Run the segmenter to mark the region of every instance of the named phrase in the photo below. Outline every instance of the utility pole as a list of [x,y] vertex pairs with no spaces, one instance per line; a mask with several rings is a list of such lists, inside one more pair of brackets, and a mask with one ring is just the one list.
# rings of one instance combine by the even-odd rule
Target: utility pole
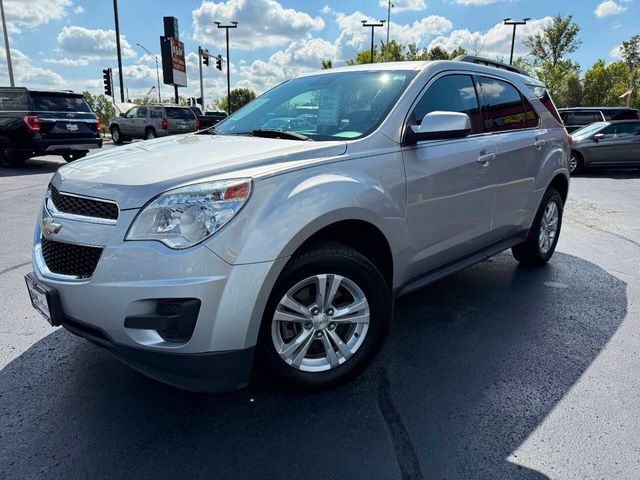
[[[203,80],[203,72],[202,68],[203,60],[203,55],[206,52],[198,45],[199,68],[200,83],[201,103],[203,114],[205,110],[204,104],[205,105],[204,97]],[[208,50],[206,51],[207,61],[208,66]]]
[[3,26],[4,37],[4,41],[6,52],[6,57],[8,69],[10,84],[11,87],[15,87],[12,65],[10,49],[9,43],[8,34],[4,11],[3,0],[0,0],[0,10],[1,18]]
[[530,18],[525,18],[521,21],[514,21],[510,18],[505,18],[503,21],[504,25],[513,25],[512,41],[511,44],[510,60],[509,64],[512,65],[513,63],[514,48],[515,44],[516,29],[518,25],[526,25]]
[[386,46],[385,49],[385,62],[389,62],[389,51],[390,31],[390,14],[391,10],[394,6],[394,4],[392,4],[391,0],[388,0],[388,5],[387,26]]
[[158,57],[154,55],[145,47],[139,43],[137,43],[138,46],[142,48],[145,52],[155,60],[156,66],[157,77],[158,97],[159,103],[161,103],[160,82],[159,77],[159,70]]
[[120,37],[119,28],[118,11],[117,0],[114,0],[114,13],[115,25],[116,39],[117,53],[118,65],[119,81],[121,97],[121,101],[123,104],[125,100],[124,97],[123,77],[122,66],[122,61],[121,54]]
[[226,46],[227,68],[227,91],[228,89],[227,100],[228,100],[227,107],[228,111],[227,114],[231,114],[230,87],[230,68],[231,64],[229,54],[229,28],[237,28],[238,22],[233,20],[230,24],[224,25],[219,22],[214,22],[218,28],[224,28],[226,31]]
[[370,27],[371,29],[371,50],[370,63],[374,63],[374,30],[375,28],[384,26],[385,20],[381,20],[377,23],[373,23],[369,22],[366,20],[362,20],[361,22],[364,28],[365,27]]

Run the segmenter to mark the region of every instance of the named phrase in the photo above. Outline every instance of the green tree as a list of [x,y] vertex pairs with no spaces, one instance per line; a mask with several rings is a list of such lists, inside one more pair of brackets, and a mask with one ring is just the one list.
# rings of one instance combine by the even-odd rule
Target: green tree
[[327,60],[322,60],[322,69],[330,69],[333,67],[332,62],[333,61],[329,59]]
[[591,106],[616,106],[625,104],[626,100],[618,98],[629,88],[631,74],[630,69],[627,63],[623,61],[614,62],[606,66],[604,59],[599,59],[594,64],[584,75],[583,86],[584,93],[583,98],[583,104]]
[[237,88],[231,90],[230,94],[231,104],[231,109],[228,108],[227,100],[226,96],[222,98],[215,101],[214,104],[219,108],[229,113],[236,111],[247,103],[256,98],[256,94],[253,90],[246,88]]
[[99,119],[101,124],[101,129],[104,134],[108,129],[109,122],[114,115],[114,107],[111,99],[102,94],[95,96],[88,91],[84,91],[83,94],[87,102]]
[[458,46],[457,48],[452,51],[449,55],[449,58],[453,60],[454,59],[459,56],[465,55],[467,54],[467,50],[462,47]]
[[537,77],[544,82],[555,101],[561,107],[576,100],[568,97],[569,87],[567,83],[570,78],[575,87],[575,77],[581,67],[566,57],[577,50],[582,43],[578,36],[580,28],[573,20],[572,16],[565,17],[558,15],[552,19],[551,23],[544,28],[542,32],[528,37],[523,43],[530,48],[530,52]]
[[439,46],[435,46],[429,50],[428,53],[428,60],[449,60],[450,58],[450,54],[443,48]]
[[638,99],[638,95],[635,88],[635,81],[636,71],[640,65],[640,35],[635,35],[628,41],[623,41],[621,48],[622,57],[627,64],[630,70],[629,87],[632,91],[632,94],[627,97],[626,101],[627,106],[630,106],[632,98],[635,95]]
[[567,61],[566,56],[576,51],[582,43],[578,36],[580,28],[577,24],[573,22],[573,16],[564,17],[560,15],[556,15],[553,19],[550,25],[546,26],[541,33],[529,36],[524,42],[524,45],[531,49],[530,54],[542,63],[550,62],[551,66],[556,67],[562,63]]

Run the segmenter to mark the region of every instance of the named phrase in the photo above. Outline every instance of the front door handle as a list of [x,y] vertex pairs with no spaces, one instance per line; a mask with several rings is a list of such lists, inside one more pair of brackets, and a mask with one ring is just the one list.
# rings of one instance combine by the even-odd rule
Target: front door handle
[[496,154],[492,152],[487,154],[482,154],[478,157],[477,161],[484,166],[488,165],[488,163],[496,158]]

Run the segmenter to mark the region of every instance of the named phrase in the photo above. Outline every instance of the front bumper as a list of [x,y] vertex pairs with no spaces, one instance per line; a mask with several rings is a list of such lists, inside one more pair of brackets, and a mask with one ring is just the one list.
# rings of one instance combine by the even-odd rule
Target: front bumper
[[[44,268],[39,245],[42,235],[39,223],[35,230],[33,255],[34,275],[39,283],[56,290],[62,314],[61,324],[67,329],[105,348],[118,358],[148,376],[181,388],[200,391],[219,391],[235,389],[246,385],[250,376],[252,359],[263,311],[273,284],[286,260],[231,266],[204,245],[182,250],[172,250],[157,241],[121,241],[136,211],[123,211],[117,225],[98,225],[57,218],[63,226],[58,234],[49,236],[50,240],[82,244],[91,237],[104,247],[93,275],[89,279],[75,280],[61,278]],[[192,333],[186,338],[167,340],[161,331],[149,327],[162,301],[193,299],[200,303]],[[146,323],[133,325],[126,320],[143,317]]]

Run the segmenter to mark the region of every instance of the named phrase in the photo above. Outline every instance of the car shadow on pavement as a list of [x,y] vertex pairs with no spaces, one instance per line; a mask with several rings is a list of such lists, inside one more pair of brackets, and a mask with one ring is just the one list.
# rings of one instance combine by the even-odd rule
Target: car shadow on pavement
[[32,159],[26,160],[22,166],[18,167],[6,168],[0,167],[0,177],[25,176],[32,175],[36,175],[48,173],[54,173],[62,166],[68,164],[60,157],[54,157],[46,160],[42,159]]
[[532,270],[521,267],[505,253],[398,300],[391,335],[376,362],[355,381],[340,388],[316,394],[287,393],[272,386],[258,374],[248,389],[228,394],[209,395],[184,392],[149,380],[111,358],[107,353],[62,330],[55,331],[15,359],[0,372],[0,478],[114,478],[346,478],[350,479],[405,478],[489,479],[546,478],[543,474],[506,460],[541,423],[596,358],[625,318],[627,309],[626,284],[594,264],[570,255],[558,253],[547,267]]
[[617,169],[613,170],[597,169],[590,169],[572,176],[595,178],[622,179],[640,179],[640,169]]

